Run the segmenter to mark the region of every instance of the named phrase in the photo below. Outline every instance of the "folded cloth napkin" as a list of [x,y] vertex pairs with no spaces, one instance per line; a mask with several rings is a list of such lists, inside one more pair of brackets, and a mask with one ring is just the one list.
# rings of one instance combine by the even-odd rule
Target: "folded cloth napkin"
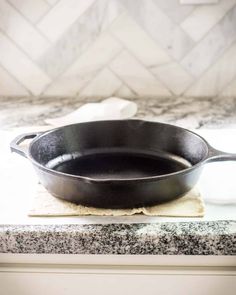
[[46,216],[84,216],[88,215],[101,216],[128,216],[136,214],[143,214],[149,216],[157,216],[180,217],[203,217],[205,210],[204,203],[200,194],[197,188],[193,189],[184,196],[178,199],[165,203],[154,206],[149,207],[145,207],[126,209],[107,209],[88,207],[71,203],[54,197],[47,192],[42,185],[38,184],[35,188],[35,191],[33,195],[33,201],[30,209],[28,213],[29,216],[35,216],[39,217]]
[[89,103],[85,104],[79,108],[72,112],[64,116],[52,119],[46,119],[45,122],[50,125],[56,126],[57,127],[77,123],[82,122],[103,120],[118,119],[125,119],[133,117],[137,111],[137,107],[136,103],[123,99],[116,97],[110,97],[98,103]]

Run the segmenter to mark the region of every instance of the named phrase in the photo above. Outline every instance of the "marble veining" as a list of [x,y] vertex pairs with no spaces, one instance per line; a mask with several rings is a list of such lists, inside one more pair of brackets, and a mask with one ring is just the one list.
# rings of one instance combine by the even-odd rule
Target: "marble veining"
[[[122,11],[121,5],[114,6],[113,13],[110,13],[110,5],[107,0],[98,0],[79,18],[76,21],[60,38],[60,39],[56,41],[52,47],[51,47],[39,58],[38,63],[40,66],[50,77],[55,78],[65,70],[69,70],[70,66],[76,63],[78,57],[87,49],[110,24]],[[77,40],[72,47],[71,45],[71,40]]]
[[[157,43],[162,45],[171,56],[176,60],[181,60],[186,53],[194,46],[194,43],[190,37],[170,18],[158,7],[154,1],[146,1],[142,0],[138,1],[137,5],[134,5],[134,2],[131,0],[120,0],[125,7],[131,16],[142,26]],[[161,27],[164,30],[160,30]],[[165,34],[162,32],[165,31]]]
[[220,21],[217,25],[214,26],[210,33],[205,36],[190,52],[191,53],[187,54],[181,62],[181,65],[187,70],[194,76],[197,77],[201,76],[206,69],[219,58],[230,45],[235,41],[236,37],[235,24],[236,26],[236,6],[234,6]]
[[[175,99],[169,97],[165,98],[131,98],[128,99],[135,101],[138,105],[138,112],[135,117],[139,118],[169,123],[188,128],[198,129],[203,128],[236,128],[236,98],[232,97],[223,98],[219,97],[202,97],[198,98],[188,97],[179,97]],[[44,119],[48,118],[52,118],[66,114],[74,110],[85,103],[94,101],[101,101],[101,98],[93,98],[61,97],[41,97],[37,98],[31,97],[20,97],[16,98],[0,97],[0,125],[2,129],[9,129],[24,126],[41,125],[45,125]],[[28,111],[30,105],[30,112]]]
[[44,253],[53,254],[121,254],[126,255],[130,254],[145,255],[236,255],[236,221],[223,221],[219,222],[188,222],[174,223],[138,224],[112,224],[104,225],[100,224],[90,225],[0,225],[0,253],[35,253],[39,254]]
[[[125,92],[134,92],[138,97],[149,96],[157,97],[181,95],[186,96],[207,96],[223,94],[231,96],[235,94],[234,88],[226,86],[236,79],[235,70],[229,76],[227,67],[235,60],[235,54],[229,60],[224,58],[225,53],[233,48],[236,43],[236,32],[235,28],[236,12],[236,0],[225,0],[217,1],[213,4],[192,2],[188,6],[178,0],[86,0],[51,1],[49,4],[42,0],[32,5],[32,1],[25,1],[9,0],[0,2],[0,95],[57,96],[76,95],[82,98],[89,95],[104,97],[114,95],[117,91],[117,85],[123,83],[127,88]],[[203,83],[205,74],[214,81],[217,76],[217,83]],[[116,78],[109,73],[116,60],[115,72]],[[110,38],[101,38],[105,34]],[[100,90],[108,85],[104,92]]]

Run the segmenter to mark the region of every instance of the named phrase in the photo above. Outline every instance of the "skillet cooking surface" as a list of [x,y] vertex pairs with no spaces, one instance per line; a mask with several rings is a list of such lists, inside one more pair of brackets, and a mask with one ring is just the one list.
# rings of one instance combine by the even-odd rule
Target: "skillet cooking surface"
[[109,149],[102,149],[90,151],[90,153],[83,155],[75,154],[77,153],[60,156],[48,162],[46,166],[51,169],[72,175],[76,175],[98,179],[131,179],[162,175],[179,171],[191,167],[191,163],[181,157],[167,153],[162,151],[158,152],[150,152],[134,149],[134,150],[122,148],[111,148]]

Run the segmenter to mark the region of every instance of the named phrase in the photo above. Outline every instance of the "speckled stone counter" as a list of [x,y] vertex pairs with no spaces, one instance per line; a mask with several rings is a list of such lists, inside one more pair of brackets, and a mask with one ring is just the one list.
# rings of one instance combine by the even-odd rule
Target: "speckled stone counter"
[[[163,220],[160,222],[156,221],[151,223],[145,222],[116,223],[110,222],[103,224],[96,223],[90,224],[76,224],[58,223],[54,220],[43,224],[29,224],[25,223],[17,224],[0,224],[0,253],[29,253],[72,254],[127,254],[143,255],[147,254],[160,255],[236,255],[236,220],[203,221],[196,219],[186,222],[176,220],[172,222]],[[174,100],[169,98],[164,99],[144,98],[136,99],[139,109],[137,117],[171,123],[188,128],[236,128],[236,98],[178,98]],[[10,130],[17,127],[37,125],[44,125],[44,118],[56,117],[67,113],[89,100],[79,100],[75,98],[2,98],[0,100],[0,125],[2,130]]]
[[222,221],[220,222],[195,222],[167,223],[145,224],[113,224],[103,225],[99,224],[87,225],[36,225],[32,226],[26,225],[17,226],[11,225],[0,226],[0,253],[36,253],[40,254],[44,253],[51,254],[105,254],[166,255],[236,255],[236,221]]

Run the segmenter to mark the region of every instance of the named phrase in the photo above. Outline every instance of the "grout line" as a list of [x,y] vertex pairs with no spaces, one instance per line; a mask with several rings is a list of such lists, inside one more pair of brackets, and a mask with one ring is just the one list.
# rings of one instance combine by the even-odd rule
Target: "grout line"
[[55,2],[56,3],[52,4],[48,1],[46,0],[42,0],[45,2],[49,5],[51,6],[55,6],[60,0],[55,1]]
[[[66,65],[65,69],[61,70],[63,71],[61,72],[56,75],[52,77],[50,76],[52,75],[49,76],[51,80],[55,80],[64,75],[67,70],[72,66],[73,66],[74,62],[75,64],[76,62],[88,49],[88,48],[100,38],[101,34],[97,35],[93,41],[89,41],[86,47],[82,50],[81,51],[79,54],[74,57],[73,61],[72,61]],[[41,59],[44,54],[43,55],[37,60]]]
[[[192,39],[190,35],[183,29],[182,29],[181,24],[191,15],[187,15],[189,16],[185,18],[184,21],[179,24],[180,27],[186,34],[188,34],[191,39],[196,43],[200,43],[209,32],[218,24],[220,23],[218,22],[221,22],[224,17],[236,6],[236,2],[233,6],[232,4],[232,7],[225,12],[212,27],[211,26],[209,30],[208,28],[208,32],[207,30],[200,39],[196,41]],[[197,7],[194,9],[195,10]],[[218,5],[217,3],[216,5]]]
[[[130,50],[123,41],[122,41],[113,33],[112,28],[109,28],[109,32],[112,37],[118,42],[120,43],[123,48],[124,48],[132,54],[132,56],[135,56],[138,61],[139,59],[140,63],[142,63],[135,53],[134,53],[131,51]],[[166,62],[156,66],[156,65],[149,66],[148,68],[160,66],[169,64],[170,63],[175,62],[175,58],[174,60],[159,44],[155,46],[160,46],[161,50],[170,58],[170,62]],[[157,42],[151,38],[145,30],[143,30],[143,28],[132,19],[134,18],[131,18],[135,23],[141,31],[142,31],[146,34],[148,38],[154,42],[155,44],[159,42]],[[125,15],[123,12],[122,16],[122,18],[124,14]],[[143,64],[145,67],[146,69],[146,65]],[[151,71],[150,73],[152,73]]]
[[[121,91],[119,90],[123,88],[122,87],[126,86],[127,88],[127,86],[123,84],[123,83],[124,82],[119,79],[121,82],[122,83],[120,87],[117,88],[116,91],[115,90],[112,94],[112,96],[117,96],[117,92]],[[133,91],[129,88],[128,87],[129,91],[131,91],[133,94]],[[112,71],[110,70],[112,69],[108,68],[109,71]],[[118,78],[117,75],[116,78]],[[113,72],[112,73],[115,75]]]
[[[143,24],[144,23],[137,20],[136,22],[136,18],[132,15],[130,13],[130,15],[134,20],[146,33],[150,38],[162,48],[171,59],[173,59],[178,62],[182,59],[180,58],[178,59],[174,58],[173,54],[171,55],[169,50],[168,52],[168,45],[170,44],[166,44],[164,47],[163,45],[159,43],[160,42],[152,37],[149,32]],[[185,32],[181,29],[180,25],[173,21],[172,20],[161,8],[154,3],[156,9],[160,9],[166,16],[171,24],[173,24],[175,28],[177,27],[178,29],[182,31],[182,33],[192,40],[195,45],[195,41]],[[129,11],[129,9],[126,9],[126,11]],[[192,46],[190,50],[193,48]],[[187,53],[183,54],[186,55],[186,54]],[[123,6],[125,7],[124,4]],[[187,52],[189,52],[188,50]]]
[[[190,52],[200,44],[198,43],[201,43],[206,36],[209,35],[216,26],[219,25],[219,22],[222,21],[223,18],[226,17],[227,14],[236,7],[236,2],[235,5],[232,6],[230,10],[228,10],[220,20],[221,21],[219,21],[204,35],[196,42],[197,41],[193,41],[196,43],[195,46],[192,47],[186,54],[183,58],[179,60],[179,64],[181,64],[181,63]],[[206,70],[205,69],[203,73],[209,68],[210,68],[212,64],[210,64],[208,68]]]
[[167,50],[167,48],[163,47],[163,45],[159,43],[156,39],[154,39],[142,24],[140,24],[137,20],[136,22],[136,18],[133,17],[133,14],[132,16],[123,4],[121,4],[123,7],[125,11],[129,16],[136,24],[136,25],[140,27],[140,29],[144,31],[147,35],[153,42],[158,44],[163,51],[168,55],[170,59],[174,59],[176,61],[173,57],[174,56],[171,56]]
[[58,0],[55,2],[56,3],[52,5],[47,2],[48,1],[43,0],[49,7],[49,9],[41,16],[40,17],[35,23],[35,25],[38,25],[41,20],[53,9],[54,9],[56,5],[57,5],[60,0]]
[[5,0],[9,5],[10,6],[20,14],[22,18],[23,17],[41,36],[43,38],[48,42],[51,43],[51,41],[40,31],[38,29],[35,25],[35,23],[33,23],[23,14],[22,13],[22,12],[17,9],[19,8],[17,8],[13,5],[12,4],[12,3],[7,0]]
[[120,89],[121,88],[123,87],[121,86],[126,86],[134,95],[139,96],[140,96],[137,92],[128,85],[124,79],[123,81],[123,78],[119,76],[116,72],[115,73],[111,67],[110,69],[110,66],[107,67],[114,75],[115,76],[122,82],[122,84],[116,91]]
[[[194,84],[198,82],[211,70],[212,70],[213,67],[219,62],[220,62],[220,61],[230,48],[236,44],[236,39],[232,44],[225,48],[221,55],[220,56],[215,63],[214,63],[209,67],[205,70],[204,71],[199,77],[195,77],[195,81],[192,82],[194,83],[192,83],[186,88],[185,92],[189,90]],[[222,90],[220,90],[220,92],[215,95],[219,95]]]
[[30,90],[23,85],[21,81],[16,78],[12,73],[7,70],[9,69],[5,69],[7,68],[3,66],[1,62],[0,65],[7,73],[13,80],[19,84],[22,88],[26,90],[27,93],[28,91],[28,96],[31,96],[29,95],[33,96],[33,93],[30,91],[32,90]]
[[[122,41],[117,38],[113,33],[112,36],[113,38],[114,36],[114,39],[120,43],[124,50],[125,50],[139,63],[145,68],[154,79],[160,83],[163,87],[169,91],[171,95],[175,95],[172,90],[168,88],[165,84],[166,83],[164,83],[157,78],[150,70],[140,59],[136,57],[136,55],[132,53],[133,52],[129,50]],[[170,63],[173,62],[172,60]]]
[[[0,29],[0,31],[6,38],[10,40],[11,44],[12,42],[14,46],[24,55],[26,59],[28,58],[32,63],[33,64],[37,67],[37,69],[51,81],[52,81],[51,77],[48,76],[47,73],[45,73],[31,57],[29,57],[27,53],[25,53],[21,47],[12,40],[9,36],[5,34],[5,32]],[[26,88],[26,86],[23,87],[28,90],[28,91],[31,95],[35,96],[30,89]],[[23,85],[22,82],[19,84]],[[15,80],[19,81],[18,79]]]
[[0,29],[0,31],[6,38],[10,40],[11,44],[12,42],[14,46],[24,55],[25,55],[25,57],[29,59],[38,69],[39,70],[46,76],[47,76],[48,79],[51,80],[51,77],[48,76],[47,73],[45,73],[31,57],[16,43],[15,43],[13,39],[5,33],[6,32]]
[[236,73],[231,80],[223,86],[223,88],[219,91],[220,92],[215,95],[218,97],[223,94],[221,93],[227,88],[228,88],[229,85],[234,81],[236,81]]
[[[103,70],[103,69],[107,68],[110,70],[111,70],[108,66],[108,64],[122,52],[122,50],[121,48],[117,54],[116,54],[110,59],[109,60],[106,64],[102,65],[100,69],[98,69],[91,79],[84,84],[76,93],[76,95],[79,95],[79,91],[80,92],[88,86],[90,82],[91,83]],[[112,70],[111,72],[114,74]],[[115,75],[116,77],[118,76],[116,75]],[[121,80],[120,78],[119,80]]]
[[116,5],[116,9],[117,7],[121,9],[121,11],[119,11],[119,15],[118,15],[114,18],[112,20],[109,24],[108,32],[109,31],[110,33],[110,29],[116,21],[126,13],[127,13],[122,4],[119,3],[119,1],[113,0],[107,0],[109,4],[106,6],[106,10],[108,10],[108,5]]
[[99,70],[95,71],[94,75],[86,82],[84,84],[80,89],[76,90],[75,96],[79,96],[80,95],[80,91],[81,92],[94,80],[102,71],[105,67],[101,67]]
[[[109,22],[108,26],[107,26],[101,30],[100,31],[96,29],[95,36],[93,40],[89,40],[88,43],[84,49],[79,51],[78,55],[75,55],[74,59],[69,63],[66,66],[61,72],[56,75],[52,77],[51,78],[51,74],[49,78],[56,79],[61,76],[74,64],[77,59],[85,53],[87,49],[95,43],[102,35],[107,29],[107,28],[110,24]],[[53,49],[61,39],[62,40],[67,33],[71,28],[74,25],[79,21],[80,17],[79,18],[78,17],[61,36],[58,40],[55,41],[51,48],[49,48],[50,51],[52,47]],[[81,16],[86,17],[88,21],[89,17],[85,15],[88,13],[89,15],[90,11],[87,10],[94,9],[94,6],[97,5],[97,2],[93,2],[88,8]],[[44,52],[38,60],[40,60],[47,52],[48,51]],[[94,30],[89,34],[93,36],[94,34]],[[96,20],[96,21],[99,27],[99,20]],[[104,15],[107,15],[105,11]]]
[[[193,76],[195,77],[195,81],[188,86],[183,94],[191,88],[194,84],[195,83],[199,82],[202,77],[214,67],[214,65],[218,63],[226,53],[236,42],[236,35],[235,33],[235,38],[229,46],[225,47],[221,54],[219,55],[217,59],[213,62],[202,72],[200,76]],[[236,8],[236,4],[223,16],[226,17],[226,14],[233,9],[235,9]],[[219,22],[210,30],[210,31],[219,24]],[[199,42],[200,43],[204,38],[201,38]],[[209,34],[209,30],[208,33],[203,37],[205,37]],[[183,59],[182,59],[180,63],[181,66],[181,63]],[[216,94],[219,95],[220,95],[220,93]],[[221,21],[223,19],[222,17]]]
[[[100,0],[95,0],[91,5],[87,7],[85,11],[77,17],[75,21],[67,27],[65,31],[60,34],[60,36],[54,41],[53,42],[56,43],[59,39],[66,34],[67,34],[68,30],[70,30],[70,29],[80,18],[86,14],[89,9],[90,11],[90,8],[96,5],[96,2],[97,1],[98,1]],[[45,17],[47,13],[36,23],[36,25],[37,29],[42,33],[40,34],[43,34],[38,26],[41,20]],[[48,11],[48,13],[57,5],[60,0],[58,1],[57,1],[55,5]],[[49,41],[51,42],[53,41]]]
[[[227,16],[226,15],[236,6],[236,3],[220,18],[220,20],[213,25],[198,41],[194,41],[188,33],[184,30],[183,30],[181,26],[180,26],[182,23],[179,24],[180,29],[192,39],[195,44],[195,45],[190,48],[187,52],[183,58],[178,61],[180,65],[183,60],[197,45],[202,42],[205,37],[218,25],[220,21],[222,21],[223,18]],[[188,18],[190,16],[189,14]],[[211,66],[210,64],[209,68]],[[197,7],[194,9],[195,10]]]
[[[110,62],[112,60],[118,55],[119,55],[122,50],[123,49],[119,49],[118,52],[109,59],[108,60],[104,65],[100,65],[102,66],[96,71],[95,70],[94,76],[93,74],[90,80],[86,82],[85,83],[75,94],[76,96],[81,91],[97,76]],[[51,83],[46,86],[45,89],[43,89],[42,93],[46,91],[55,81],[65,74],[69,67],[73,65],[74,61],[73,61],[63,72],[54,79],[51,82]],[[86,52],[82,52],[76,59],[77,60],[81,55],[85,53]],[[95,41],[101,36],[99,35],[96,39]]]
[[[163,8],[159,7],[155,1],[153,1],[154,5],[159,9],[167,16],[171,23],[175,24],[176,26],[180,27],[180,24],[184,21],[179,22],[179,23],[175,21],[173,21],[166,11]],[[197,5],[195,5],[191,4],[193,5],[188,5],[188,6],[193,8],[192,9],[185,17],[184,20],[190,16],[197,7],[195,6]],[[187,6],[185,5],[178,3],[178,4],[180,7],[181,8],[183,6]],[[178,8],[175,9],[178,10]]]
[[109,66],[107,68],[120,80],[123,84],[124,85],[132,92],[134,93],[134,95],[140,96],[133,88],[129,86],[125,80],[121,77]]
[[[96,14],[96,18],[98,19],[96,19],[98,26],[98,28],[97,29],[100,34],[102,32],[102,28],[104,24],[104,19],[100,20],[100,23],[98,20],[99,18]],[[101,14],[101,15],[105,16],[103,15],[107,15],[107,9],[108,5],[106,4],[103,8],[102,6],[103,10]],[[97,2],[95,2],[94,1],[93,6],[96,6]],[[100,0],[96,0],[98,1]]]

